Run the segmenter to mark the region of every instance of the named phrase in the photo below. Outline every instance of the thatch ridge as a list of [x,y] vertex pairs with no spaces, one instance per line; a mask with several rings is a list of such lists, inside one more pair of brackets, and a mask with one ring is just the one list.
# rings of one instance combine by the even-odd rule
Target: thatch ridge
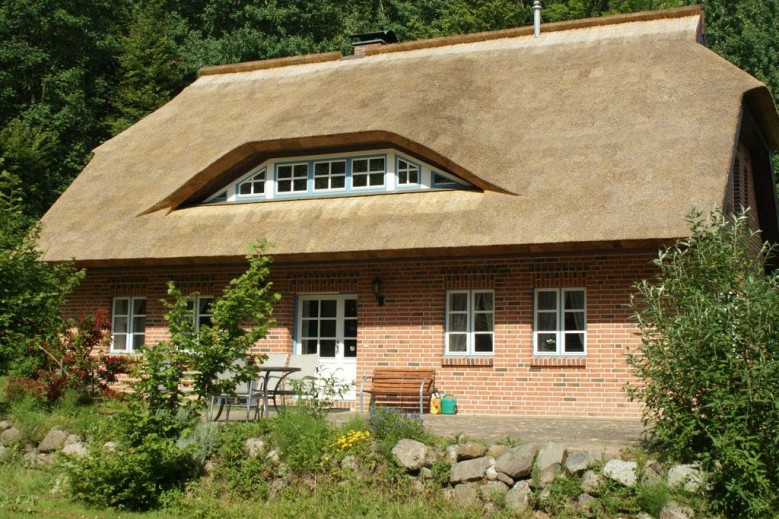
[[344,56],[338,51],[324,53],[285,57],[232,64],[221,65],[202,67],[199,72],[200,76],[214,75],[245,72],[298,65],[340,60]]

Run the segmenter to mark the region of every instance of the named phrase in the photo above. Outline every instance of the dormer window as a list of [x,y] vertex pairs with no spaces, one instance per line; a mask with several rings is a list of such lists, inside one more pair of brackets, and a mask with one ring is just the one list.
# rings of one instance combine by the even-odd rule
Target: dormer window
[[323,154],[303,157],[290,157],[266,160],[241,177],[221,189],[205,200],[206,203],[224,203],[281,199],[338,196],[352,196],[381,193],[433,190],[472,189],[471,185],[449,173],[444,173],[421,161],[415,160],[393,149],[387,148],[368,152]]
[[397,158],[397,173],[398,185],[403,187],[412,186],[418,186],[420,179],[420,170],[419,166],[403,158]]
[[261,195],[265,193],[266,169],[263,168],[253,176],[242,182],[238,186],[238,194],[242,196]]

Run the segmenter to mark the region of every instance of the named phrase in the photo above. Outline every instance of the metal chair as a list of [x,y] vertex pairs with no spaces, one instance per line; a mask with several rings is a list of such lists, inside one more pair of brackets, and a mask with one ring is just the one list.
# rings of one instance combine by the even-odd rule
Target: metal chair
[[317,393],[317,370],[318,358],[317,354],[307,354],[303,355],[291,355],[289,362],[289,367],[296,367],[301,369],[298,371],[292,372],[283,377],[269,395],[272,394],[274,407],[278,413],[278,406],[277,397],[280,396],[282,401],[282,406],[286,405],[285,396],[305,396],[314,397]]
[[[248,381],[242,381],[237,383],[235,389],[235,394],[228,394],[212,395],[209,408],[209,416],[213,416],[213,411],[215,404],[219,403],[219,409],[216,415],[213,419],[215,422],[221,416],[222,410],[226,407],[225,421],[229,421],[230,406],[235,405],[246,406],[246,420],[250,421],[250,414],[252,407],[255,409],[255,420],[259,412],[259,407],[263,393],[256,380],[253,379]],[[217,375],[218,380],[228,380],[235,378],[235,372],[230,369]],[[235,362],[235,366],[239,368],[245,367],[246,363],[245,359],[240,359]]]

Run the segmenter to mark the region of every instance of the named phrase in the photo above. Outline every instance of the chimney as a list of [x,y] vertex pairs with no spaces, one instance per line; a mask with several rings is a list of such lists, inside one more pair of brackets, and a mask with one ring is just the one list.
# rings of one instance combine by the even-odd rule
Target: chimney
[[383,30],[383,31],[350,35],[355,41],[352,42],[354,56],[360,56],[364,55],[366,50],[370,48],[377,47],[392,43],[397,43],[397,38],[395,34],[392,30]]
[[542,8],[540,0],[534,0],[532,7],[533,12],[534,28],[534,38],[540,38],[541,18],[541,10]]

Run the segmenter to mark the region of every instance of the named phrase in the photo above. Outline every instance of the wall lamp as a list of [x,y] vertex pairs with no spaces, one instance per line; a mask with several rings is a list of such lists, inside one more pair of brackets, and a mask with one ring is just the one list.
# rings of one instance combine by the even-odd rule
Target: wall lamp
[[378,306],[384,306],[385,297],[382,293],[382,281],[378,276],[373,279],[372,283],[372,287],[373,293],[376,299]]

